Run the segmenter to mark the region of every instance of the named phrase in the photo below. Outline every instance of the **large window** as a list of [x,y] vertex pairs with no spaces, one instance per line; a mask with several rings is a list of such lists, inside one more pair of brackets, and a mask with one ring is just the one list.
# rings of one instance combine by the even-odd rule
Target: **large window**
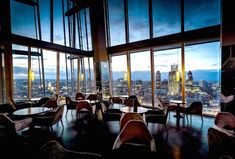
[[172,34],[177,33],[181,31],[181,18],[180,0],[153,0],[152,2],[153,9],[152,7],[153,13],[153,36],[156,37]]
[[31,5],[27,5],[13,0],[11,0],[11,17],[12,33],[19,35],[28,37],[32,38],[36,38],[35,20],[34,15],[34,9]]
[[150,51],[143,51],[145,52],[131,53],[130,58],[131,56],[131,94],[135,95],[139,98],[138,99],[142,105],[152,105],[152,93],[151,76],[151,72],[150,55]]
[[185,77],[186,75],[185,82],[186,96],[187,104],[195,100],[202,100],[204,107],[203,112],[206,114],[211,114],[215,115],[220,109],[219,104],[220,106],[220,94],[221,90],[220,79],[220,73],[221,67],[220,63],[221,59],[220,46],[219,42],[215,42],[213,43],[209,43],[197,45],[189,46],[185,47]]
[[125,37],[125,28],[124,11],[124,4],[123,0],[108,0],[108,7],[109,19],[110,34],[110,38],[111,46],[122,44],[123,44],[126,42]]
[[148,1],[144,0],[128,0],[128,10],[129,26],[129,30],[130,42],[139,41],[144,39],[148,39],[150,37],[149,34],[149,16]]
[[46,96],[50,97],[55,95],[56,93],[56,67],[57,53],[55,52],[50,51],[46,50],[44,50],[44,68],[45,80]]
[[67,55],[63,53],[60,53],[60,95],[62,96],[66,96],[68,93],[67,80],[66,65]]
[[40,12],[40,17],[41,29],[42,39],[43,41],[47,41],[50,42],[50,1],[48,0],[38,0],[39,4]]
[[118,56],[112,56],[111,58],[112,64],[111,62],[112,74],[112,95],[115,96],[124,95],[128,95],[127,77],[127,56],[125,55],[120,55]]
[[53,26],[54,24],[54,38],[53,36],[54,43],[55,43],[59,44],[64,45],[64,36],[63,25],[63,21],[62,4],[62,0],[54,0],[54,5],[53,12],[54,10],[53,16],[54,16],[53,18],[54,22]]
[[[23,100],[28,99],[28,56],[26,55],[21,55],[13,54],[13,69],[14,91],[14,96],[13,94],[14,100]],[[28,52],[28,47],[21,46],[17,45],[13,45],[13,49],[16,50],[21,50],[27,52]]]
[[[168,101],[172,99],[181,99],[181,49],[170,49],[172,50],[155,51],[154,54],[154,61],[155,65],[154,67],[155,81],[155,98],[160,97],[164,100]],[[156,101],[155,104],[157,104]]]
[[185,30],[191,30],[200,28],[205,27],[216,25],[220,24],[220,0],[184,0],[185,5],[184,10],[185,10],[184,14],[185,18]]

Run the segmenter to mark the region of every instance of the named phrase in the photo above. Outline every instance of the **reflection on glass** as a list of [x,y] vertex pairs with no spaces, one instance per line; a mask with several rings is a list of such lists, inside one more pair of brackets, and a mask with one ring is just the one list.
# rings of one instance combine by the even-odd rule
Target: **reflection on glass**
[[152,92],[151,75],[150,56],[150,51],[143,51],[145,52],[131,53],[130,58],[131,56],[131,94],[136,95],[138,98],[139,102],[143,105],[152,105]]
[[171,34],[177,33],[181,31],[181,17],[180,0],[154,0],[152,1],[153,17],[153,31],[154,37],[158,37]]
[[155,106],[157,106],[157,97],[161,97],[164,100],[168,101],[174,99],[181,99],[181,53],[181,49],[170,49],[172,50],[156,51],[154,53],[154,59],[155,67],[154,65],[155,79]]
[[42,40],[45,41],[50,42],[50,15],[49,17],[50,13],[50,1],[44,0],[38,0],[40,11],[40,20],[41,26]]
[[185,13],[184,11],[185,21],[185,29],[186,31],[189,30],[216,25],[220,24],[220,0],[184,0],[184,7]]
[[139,41],[139,40],[148,39],[149,37],[149,22],[148,1],[144,0],[128,0],[128,10],[129,26],[130,42]]
[[54,38],[54,43],[64,45],[64,39],[63,24],[63,19],[62,15],[63,17],[62,10],[62,0],[54,0],[54,10],[53,8],[54,14],[53,13],[54,17],[53,16],[54,23],[54,35],[53,40]]
[[112,65],[111,63],[112,71],[112,95],[115,96],[124,95],[128,95],[127,75],[127,59],[126,55],[122,55],[118,56],[112,56]]
[[118,44],[123,44],[126,42],[125,37],[125,28],[124,11],[124,4],[123,0],[108,0],[108,7],[109,19],[110,34],[110,38],[111,46],[120,45]]
[[186,97],[187,103],[191,103],[193,101],[198,100],[202,100],[204,106],[203,111],[204,114],[209,114],[216,115],[220,108],[220,99],[221,85],[220,81],[221,67],[220,63],[221,59],[220,52],[220,46],[219,42],[210,43],[190,46],[185,47],[185,87]]

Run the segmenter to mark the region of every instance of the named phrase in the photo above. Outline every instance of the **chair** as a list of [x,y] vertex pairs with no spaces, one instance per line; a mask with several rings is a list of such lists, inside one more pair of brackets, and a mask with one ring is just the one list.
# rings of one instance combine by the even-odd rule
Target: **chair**
[[13,108],[10,104],[6,103],[4,104],[0,104],[0,113],[5,113],[12,114],[16,109]]
[[44,105],[50,98],[48,97],[44,97],[42,98],[37,102],[32,105],[34,107],[39,107]]
[[122,99],[119,97],[110,97],[110,99],[112,103],[121,104],[123,103]]
[[145,113],[144,114],[144,118],[147,124],[148,127],[148,123],[152,123],[163,124],[167,130],[166,122],[167,124],[168,110],[168,106],[166,106],[162,109],[164,110],[149,110]]
[[62,125],[63,129],[64,127],[62,119],[64,110],[64,105],[63,105],[61,106],[60,106],[43,114],[41,114],[33,118],[32,127],[38,126],[47,127],[47,128],[50,127],[53,132],[53,125],[59,122],[60,121]]
[[83,93],[79,92],[77,92],[75,98],[77,100],[85,100],[85,97]]
[[91,104],[86,101],[79,101],[76,106],[77,114],[77,118],[78,116],[78,114],[90,114],[92,118],[94,116],[95,112],[95,107],[97,106],[91,106]]
[[66,115],[67,117],[68,110],[76,110],[76,105],[77,107],[78,102],[72,101],[70,97],[66,97],[66,109],[67,107]]
[[41,105],[43,106],[51,109],[56,108],[58,107],[57,103],[57,99],[53,98],[49,99],[45,104]]
[[195,101],[191,103],[188,107],[184,107],[180,106],[179,111],[180,112],[184,113],[185,114],[187,118],[187,123],[188,121],[188,115],[191,115],[191,121],[192,119],[192,115],[200,115],[201,117],[202,123],[203,123],[202,108],[203,110],[202,102],[198,101]]
[[125,114],[121,117],[120,122],[120,130],[122,130],[127,123],[131,120],[139,120],[144,121],[142,117],[139,113],[133,112],[129,112]]
[[0,125],[4,126],[6,128],[7,134],[7,135],[11,135],[16,136],[17,134],[17,132],[29,127],[32,121],[32,118],[30,117],[24,119],[18,120],[13,120],[9,118],[6,114],[0,113]]
[[121,113],[120,109],[108,109],[102,101],[101,106],[101,108],[103,121],[120,121],[121,115],[122,117],[122,111]]
[[98,99],[97,95],[95,94],[91,94],[87,97],[87,101],[88,99],[92,105],[96,104],[96,103]]
[[121,131],[117,137],[113,145],[113,150],[118,149],[123,145],[128,143],[132,146],[130,147],[141,146],[143,146],[144,145],[149,147],[151,151],[154,151],[155,153],[156,149],[155,142],[153,137],[146,126],[144,122],[145,121],[137,120],[129,120],[128,122]]
[[214,122],[215,126],[209,128],[207,133],[209,148],[209,158],[211,159],[215,159],[213,158],[219,159],[225,157],[235,158],[234,148],[235,144],[235,118],[231,113],[227,112],[219,112],[216,116]]
[[40,158],[47,159],[81,159],[100,159],[103,157],[99,154],[87,152],[81,152],[69,150],[63,147],[60,143],[55,140],[50,140],[50,141],[43,145],[40,149]]
[[15,103],[13,99],[11,98],[10,97],[8,101],[11,106],[16,110],[16,109],[20,109],[27,108],[32,106],[32,104],[27,102],[21,102]]
[[124,102],[125,106],[129,100],[133,100],[134,99],[138,101],[138,98],[134,95],[130,95]]
[[134,106],[141,106],[137,99],[133,99],[135,98],[127,100],[126,105],[127,106],[133,107]]

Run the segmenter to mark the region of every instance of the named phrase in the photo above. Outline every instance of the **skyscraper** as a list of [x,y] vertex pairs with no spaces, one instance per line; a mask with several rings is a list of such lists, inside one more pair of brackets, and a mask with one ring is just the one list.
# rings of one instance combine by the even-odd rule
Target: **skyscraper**
[[178,69],[178,65],[177,64],[173,64],[172,66],[171,64],[171,69],[169,73],[169,79],[168,84],[169,82],[168,86],[169,90],[168,91],[168,95],[175,95],[179,94],[180,90],[180,81],[178,77],[177,76],[177,72],[179,73]]
[[161,74],[159,70],[156,72],[156,89],[161,89]]

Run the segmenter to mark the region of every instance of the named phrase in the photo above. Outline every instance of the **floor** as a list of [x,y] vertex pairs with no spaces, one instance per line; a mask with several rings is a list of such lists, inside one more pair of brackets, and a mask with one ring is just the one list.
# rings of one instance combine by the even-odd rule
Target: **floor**
[[[117,121],[102,122],[101,117],[101,113],[99,110],[96,112],[97,118],[91,121],[78,119],[76,117],[76,111],[74,110],[70,112],[65,117],[66,107],[63,119],[64,129],[60,123],[53,126],[53,132],[49,130],[44,130],[37,128],[33,131],[33,135],[29,138],[28,134],[21,131],[17,139],[7,138],[2,130],[0,128],[0,143],[1,159],[3,155],[8,156],[5,158],[13,158],[15,155],[20,158],[39,158],[38,156],[39,148],[48,141],[53,139],[58,141],[66,148],[72,150],[98,153],[102,155],[106,158],[114,157],[120,158],[115,151],[112,151],[113,144],[119,132],[119,122]],[[180,125],[176,127],[176,120],[174,116],[175,112],[170,112],[168,118],[167,129],[161,125],[149,123],[148,127],[155,140],[157,151],[154,155],[159,158],[174,159],[206,159],[208,155],[208,151],[207,132],[208,128],[213,126],[214,118],[210,117],[203,117],[204,120],[203,125],[200,116],[193,116],[191,121],[190,119],[188,125],[186,119],[180,119]],[[126,155],[132,155],[129,151]]]

